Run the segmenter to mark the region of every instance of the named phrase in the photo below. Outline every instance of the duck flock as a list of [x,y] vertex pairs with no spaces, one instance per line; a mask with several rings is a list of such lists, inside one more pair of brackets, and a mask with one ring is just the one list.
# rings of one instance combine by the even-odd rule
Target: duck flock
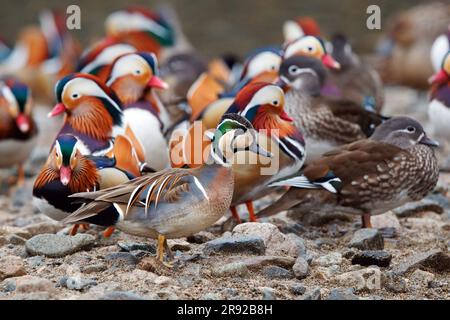
[[[186,237],[206,229],[229,213],[238,224],[244,216],[238,214],[237,207],[245,204],[250,222],[291,209],[314,213],[340,212],[361,216],[363,228],[371,228],[370,217],[423,198],[436,187],[440,170],[435,154],[438,143],[431,136],[445,143],[450,133],[450,29],[439,36],[427,50],[426,63],[436,68],[429,82],[429,118],[433,132],[427,133],[419,122],[406,116],[388,117],[383,115],[384,85],[377,71],[358,56],[345,35],[337,34],[328,37],[322,34],[316,21],[308,16],[290,20],[280,27],[280,45],[255,48],[242,62],[231,54],[207,60],[188,43],[172,13],[152,11],[148,8],[133,7],[111,13],[106,20],[103,37],[82,52],[80,44],[65,28],[64,17],[48,10],[40,15],[40,26],[24,28],[12,49],[2,42],[0,48],[0,168],[17,167],[17,173],[7,183],[24,185],[24,165],[35,147],[39,129],[33,118],[33,105],[37,98],[56,103],[47,116],[65,118],[49,149],[48,158],[34,181],[33,202],[40,212],[55,220],[72,225],[71,234],[90,224],[104,227],[104,237],[109,237],[115,230],[158,241],[157,259],[169,267],[172,256],[166,239]],[[281,195],[260,210],[255,210],[253,202],[271,194]]]

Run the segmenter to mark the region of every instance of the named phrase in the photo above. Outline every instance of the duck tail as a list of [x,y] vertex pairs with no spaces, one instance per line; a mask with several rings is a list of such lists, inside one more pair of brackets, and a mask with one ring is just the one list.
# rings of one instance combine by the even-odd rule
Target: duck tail
[[113,150],[116,161],[116,167],[120,169],[130,173],[136,177],[140,176],[140,162],[137,155],[134,147],[132,143],[128,137],[122,135],[118,135],[115,139],[114,146]]

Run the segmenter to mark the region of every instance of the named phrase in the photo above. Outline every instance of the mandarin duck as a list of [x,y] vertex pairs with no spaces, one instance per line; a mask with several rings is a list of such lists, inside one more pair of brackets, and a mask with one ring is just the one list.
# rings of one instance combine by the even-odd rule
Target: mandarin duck
[[38,130],[32,114],[33,104],[30,87],[13,78],[8,78],[0,82],[0,168],[4,168],[14,166],[18,166],[18,170],[17,185],[24,185],[25,176],[23,166],[25,162],[30,156],[36,142]]
[[[330,83],[337,88],[337,94],[331,95],[339,98],[352,101],[371,111],[380,112],[384,102],[384,93],[383,84],[380,77],[376,71],[367,64],[363,62],[353,50],[346,36],[340,34],[336,34],[331,38],[330,45],[331,53],[334,59],[340,64],[340,69],[330,69]],[[323,92],[325,96],[327,92]]]
[[115,226],[123,232],[142,237],[158,239],[157,258],[162,262],[164,258],[164,248],[169,250],[166,239],[184,237],[194,234],[211,226],[226,213],[231,203],[234,189],[234,177],[231,165],[237,152],[254,153],[266,157],[272,156],[257,143],[257,134],[253,129],[251,123],[241,116],[235,114],[225,115],[215,132],[210,153],[210,161],[203,167],[192,169],[167,169],[154,174],[146,175],[119,186],[94,192],[76,194],[71,197],[86,204],[62,221],[68,223],[75,223],[89,218],[100,217],[105,210],[115,212]]
[[300,56],[294,56],[283,61],[280,70],[280,82],[285,83],[287,88],[285,110],[294,120],[294,124],[303,132],[306,142],[307,163],[318,158],[324,153],[333,149],[340,145],[350,143],[370,136],[377,125],[381,123],[385,118],[375,113],[368,111],[359,105],[347,100],[329,98],[322,96],[321,92],[327,73],[323,63],[318,59]]
[[450,50],[450,26],[449,24],[447,32],[437,37],[432,46],[430,55],[434,71],[437,72],[441,69],[442,63],[443,60],[445,56]]
[[[61,221],[80,208],[80,204],[73,203],[73,199],[69,199],[70,195],[79,192],[93,191],[110,187],[126,182],[140,175],[139,161],[130,141],[124,136],[120,135],[115,139],[112,157],[87,156],[82,154],[82,142],[70,134],[61,134],[57,138],[46,162],[35,181],[33,189],[33,204],[44,214],[57,221]],[[113,226],[111,212],[105,211],[103,215],[95,218],[88,219],[83,223],[92,223],[106,227]],[[110,228],[106,230],[104,235],[109,237],[114,229]],[[72,236],[77,231],[79,224],[75,224],[71,232]]]
[[167,88],[167,84],[159,78],[159,71],[156,57],[154,54],[141,52],[122,55],[113,62],[106,84],[112,89],[121,102],[126,123],[131,129],[142,144],[145,162],[152,168],[156,170],[160,170],[166,168],[169,163],[166,140],[164,136],[164,131],[170,123],[170,117],[167,111],[159,99],[154,90]]
[[429,106],[428,111],[428,116],[432,126],[435,135],[444,139],[444,141],[450,141],[450,129],[449,125],[450,121],[450,51],[448,51],[441,64],[441,70],[430,78],[430,81],[432,85],[431,89]]
[[281,211],[295,208],[307,213],[313,214],[317,212],[321,213],[340,212],[362,216],[362,226],[371,228],[370,216],[384,213],[408,202],[420,200],[433,190],[438,180],[439,170],[433,148],[437,146],[437,142],[428,138],[421,125],[416,121],[407,117],[396,117],[388,120],[379,126],[371,137],[338,148],[325,154],[319,159],[306,166],[304,170],[294,177],[273,183],[274,187],[285,186],[292,187],[280,199],[259,213],[257,217],[265,217],[273,215]]

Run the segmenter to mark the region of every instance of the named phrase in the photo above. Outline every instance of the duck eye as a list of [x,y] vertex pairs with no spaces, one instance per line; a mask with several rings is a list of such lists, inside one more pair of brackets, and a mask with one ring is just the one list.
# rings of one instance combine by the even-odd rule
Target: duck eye
[[299,69],[297,66],[290,66],[289,69],[289,73],[293,74],[294,75],[298,73]]
[[415,127],[411,126],[409,126],[406,128],[408,132],[412,133],[415,132],[416,128],[415,130]]
[[135,71],[136,76],[137,75],[141,75],[142,71],[138,69],[136,70]]
[[275,106],[279,105],[278,104],[278,100],[275,100],[271,103]]
[[73,93],[72,96],[73,99],[78,99],[79,98],[79,94],[77,93]]
[[308,52],[311,52],[315,49],[311,46],[308,46],[307,49]]

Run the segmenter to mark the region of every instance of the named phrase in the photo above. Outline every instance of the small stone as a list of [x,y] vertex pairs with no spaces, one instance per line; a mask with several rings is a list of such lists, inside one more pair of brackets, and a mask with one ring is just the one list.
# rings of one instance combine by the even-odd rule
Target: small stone
[[344,289],[340,288],[336,288],[331,290],[327,300],[359,300],[358,295],[357,297],[354,293],[354,289],[350,288],[346,288]]
[[449,287],[449,283],[448,282],[432,280],[428,282],[428,288],[435,289],[433,288],[438,288]]
[[340,266],[338,265],[334,265],[327,267],[323,267],[319,266],[314,270],[315,272],[315,277],[319,278],[320,279],[325,280],[327,281],[340,272]]
[[128,291],[111,291],[113,292],[108,292],[103,295],[99,297],[99,300],[145,300],[145,298],[132,292]]
[[243,260],[240,258],[239,262],[240,261],[245,264],[247,268],[257,270],[269,265],[273,265],[285,268],[290,268],[294,265],[295,261],[294,259],[290,257],[274,256],[253,256],[255,257],[250,257]]
[[276,266],[268,266],[263,269],[263,273],[267,278],[272,279],[290,279],[294,278],[294,276],[292,272],[286,269]]
[[25,246],[27,251],[30,255],[41,255],[53,258],[63,257],[74,253],[81,250],[91,248],[96,240],[94,236],[87,234],[78,234],[74,236],[70,236],[51,234],[41,234],[33,237],[27,241]]
[[217,277],[243,277],[248,275],[249,271],[247,267],[244,263],[240,262],[234,262],[236,263],[231,263],[216,267],[212,270],[212,274]]
[[2,281],[7,278],[16,277],[26,275],[26,271],[24,266],[23,261],[20,257],[14,256],[8,255],[10,256],[6,256],[0,257],[0,281]]
[[410,256],[404,260],[392,270],[399,274],[404,274],[410,271],[420,268],[429,269],[438,272],[446,272],[450,271],[450,256],[438,249],[428,251],[415,254]]
[[156,252],[156,248],[155,245],[150,244],[146,243],[141,243],[125,242],[119,241],[117,244],[123,251],[128,252],[135,251],[139,250],[149,252],[153,254],[157,253]]
[[172,283],[172,279],[168,277],[164,276],[160,276],[155,279],[154,279],[153,283],[157,284],[157,285],[165,287],[166,286],[170,285]]
[[217,238],[217,239],[207,242],[203,250],[205,254],[218,253],[232,254],[241,253],[254,254],[259,255],[263,255],[266,249],[262,238],[257,236],[237,235],[237,236]]
[[30,257],[26,260],[29,266],[33,268],[42,265],[44,261],[44,257],[42,256],[32,256],[34,257]]
[[302,279],[306,278],[309,274],[309,267],[308,263],[303,257],[299,256],[297,258],[293,267],[293,271],[296,278],[298,279]]
[[304,285],[297,284],[293,284],[295,285],[291,286],[290,291],[295,295],[303,295],[306,291],[306,287],[302,286]]
[[410,277],[410,280],[414,282],[418,283],[426,287],[428,286],[429,282],[433,281],[435,277],[436,276],[432,273],[426,271],[420,270],[422,269],[418,269],[414,271]]
[[97,263],[99,264],[94,264],[85,266],[81,266],[81,269],[80,267],[81,272],[88,274],[92,273],[96,273],[105,271],[107,268],[107,266],[106,265],[102,263]]
[[342,255],[345,259],[352,259],[355,254],[356,254],[355,250],[350,248],[350,249],[345,250]]
[[86,279],[79,277],[67,277],[61,282],[60,282],[62,285],[70,290],[75,290],[79,291],[90,288],[91,287],[97,285],[97,281],[90,279]]
[[163,290],[156,292],[157,297],[162,300],[177,300],[179,299],[176,293],[170,290]]
[[205,293],[207,294],[203,294],[200,298],[200,300],[220,300],[220,296],[218,294],[212,293]]
[[379,228],[378,230],[384,239],[389,238],[396,238],[397,236],[397,229],[392,227],[388,227],[386,228]]
[[7,238],[9,243],[15,245],[24,245],[26,243],[27,239],[21,237],[13,234],[14,235],[9,235]]
[[373,266],[360,270],[350,271],[336,276],[335,279],[341,286],[348,287],[352,288],[359,291],[364,290],[372,291],[381,289],[381,272],[379,268],[375,266]]
[[114,253],[111,253],[105,256],[105,260],[110,264],[115,267],[128,266],[133,266],[138,265],[139,261],[133,254],[126,252],[118,252]]
[[407,291],[407,287],[406,280],[401,276],[393,272],[388,272],[382,275],[382,284],[385,289],[391,292],[396,293],[406,293]]
[[384,242],[383,238],[379,232],[375,229],[363,228],[365,229],[360,229],[356,231],[348,246],[362,250],[384,250]]
[[176,239],[170,239],[169,241],[168,239],[168,244],[172,251],[179,251],[183,252],[188,251],[192,248],[191,247],[190,243],[184,240]]
[[317,287],[309,290],[304,294],[303,299],[304,300],[321,300],[321,289]]
[[188,242],[196,244],[201,244],[205,243],[214,239],[214,235],[212,233],[204,231],[202,231],[198,233],[190,236],[187,239]]
[[262,289],[263,296],[263,300],[276,300],[275,290],[273,288],[265,287],[263,288]]
[[336,265],[340,265],[342,262],[342,255],[338,252],[332,252],[328,254],[314,259],[313,260],[313,264],[316,265],[327,267],[327,266]]
[[392,257],[392,255],[388,252],[380,250],[368,250],[366,251],[358,252],[353,256],[352,260],[352,264],[358,264],[364,266],[368,266],[375,265],[381,267],[389,267]]
[[52,282],[46,279],[38,277],[26,275],[21,277],[15,278],[16,292],[21,293],[44,292],[51,292],[55,290],[55,288]]

